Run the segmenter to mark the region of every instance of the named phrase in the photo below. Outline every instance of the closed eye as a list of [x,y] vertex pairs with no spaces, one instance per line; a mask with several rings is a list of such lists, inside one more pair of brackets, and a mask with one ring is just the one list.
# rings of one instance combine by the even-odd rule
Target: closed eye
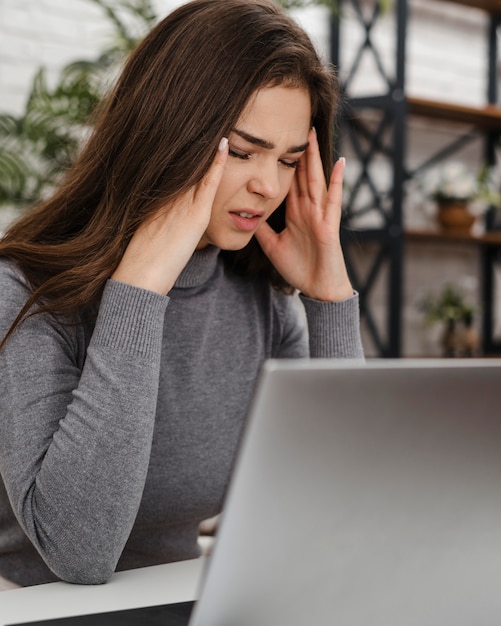
[[239,152],[233,148],[230,147],[228,152],[230,156],[244,160],[248,160],[251,156],[250,153]]
[[299,160],[285,160],[283,159],[279,161],[285,166],[293,169],[297,168],[299,164]]
[[[243,160],[248,160],[252,156],[251,153],[241,152],[231,147],[229,149],[229,155],[236,158]],[[280,159],[280,163],[285,166],[289,168],[296,169],[299,163],[299,159],[294,159],[290,160],[286,159]]]

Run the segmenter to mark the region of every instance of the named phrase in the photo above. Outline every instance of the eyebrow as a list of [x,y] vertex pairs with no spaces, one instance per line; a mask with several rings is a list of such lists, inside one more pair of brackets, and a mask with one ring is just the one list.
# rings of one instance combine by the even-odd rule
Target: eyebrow
[[[249,134],[242,130],[233,127],[232,131],[248,142],[259,147],[270,150],[275,148],[275,145],[271,142],[254,136]],[[288,148],[285,152],[288,153],[297,153],[304,152],[307,148],[309,144],[307,141],[306,143]]]

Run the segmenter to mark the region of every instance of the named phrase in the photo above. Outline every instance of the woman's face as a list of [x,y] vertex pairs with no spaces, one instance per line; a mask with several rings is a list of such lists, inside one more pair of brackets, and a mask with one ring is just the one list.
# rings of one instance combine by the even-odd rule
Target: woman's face
[[199,244],[198,249],[210,244],[226,250],[237,250],[246,246],[259,226],[275,211],[285,198],[290,188],[299,159],[306,149],[311,117],[311,107],[309,93],[306,89],[277,86],[260,89],[249,102],[229,136],[229,154],[223,175],[214,200],[210,222]]

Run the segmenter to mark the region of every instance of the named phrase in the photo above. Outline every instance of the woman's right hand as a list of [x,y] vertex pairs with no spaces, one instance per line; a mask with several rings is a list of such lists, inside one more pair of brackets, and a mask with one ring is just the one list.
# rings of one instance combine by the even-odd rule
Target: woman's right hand
[[118,281],[166,295],[172,288],[176,280],[197,247],[209,223],[214,198],[222,176],[228,153],[228,140],[223,138],[210,168],[201,181],[191,189],[160,209],[153,215],[141,224],[131,239],[120,262],[111,278]]

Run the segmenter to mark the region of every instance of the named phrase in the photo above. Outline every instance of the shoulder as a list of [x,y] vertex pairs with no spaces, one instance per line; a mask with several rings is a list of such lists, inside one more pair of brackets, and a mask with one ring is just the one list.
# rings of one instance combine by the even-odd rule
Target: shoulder
[[[25,275],[18,265],[8,259],[0,259],[0,292],[2,296],[0,300],[0,338],[4,338],[32,293],[32,289]],[[19,329],[16,333],[19,342],[37,342],[40,337],[52,337],[66,347],[70,346],[73,353],[84,338],[84,332],[76,325],[66,324],[51,314],[42,313],[27,318],[20,324]],[[83,336],[78,340],[79,335]]]
[[28,298],[31,292],[28,282],[21,269],[13,262],[7,259],[0,259],[0,291],[2,294],[0,301],[0,310],[2,314],[11,309],[19,310],[24,304]]
[[0,258],[0,280],[8,279],[7,280],[14,278],[17,282],[18,281],[24,282],[26,285],[26,280],[22,271],[17,264],[13,261],[9,259],[5,258]]

